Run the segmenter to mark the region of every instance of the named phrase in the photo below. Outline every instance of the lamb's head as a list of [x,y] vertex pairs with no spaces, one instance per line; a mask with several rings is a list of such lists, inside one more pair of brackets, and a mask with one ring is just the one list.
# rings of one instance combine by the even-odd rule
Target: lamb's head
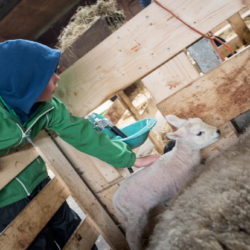
[[220,130],[203,122],[200,118],[191,118],[187,120],[185,119],[181,119],[174,115],[167,115],[166,120],[172,125],[179,129],[175,132],[167,133],[167,137],[170,139],[178,141],[179,140],[184,141],[195,149],[202,149],[217,141],[219,139],[220,135]]

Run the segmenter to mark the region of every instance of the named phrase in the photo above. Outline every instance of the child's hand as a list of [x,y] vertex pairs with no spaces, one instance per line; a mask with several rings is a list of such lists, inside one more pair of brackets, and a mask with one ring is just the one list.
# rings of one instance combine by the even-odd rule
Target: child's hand
[[149,155],[151,156],[140,157],[142,158],[137,158],[134,164],[134,167],[138,168],[150,166],[153,162],[157,160],[161,155]]

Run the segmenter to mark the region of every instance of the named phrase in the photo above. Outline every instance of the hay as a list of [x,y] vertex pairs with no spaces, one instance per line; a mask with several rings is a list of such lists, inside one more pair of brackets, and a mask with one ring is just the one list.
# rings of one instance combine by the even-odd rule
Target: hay
[[77,39],[81,35],[89,28],[94,24],[97,19],[104,17],[106,20],[112,32],[116,30],[125,23],[125,17],[123,11],[117,10],[115,0],[106,1],[98,0],[95,5],[80,7],[77,10],[77,11],[72,17],[69,23],[62,31],[58,38],[58,42],[57,46],[60,50],[64,51],[72,45]]

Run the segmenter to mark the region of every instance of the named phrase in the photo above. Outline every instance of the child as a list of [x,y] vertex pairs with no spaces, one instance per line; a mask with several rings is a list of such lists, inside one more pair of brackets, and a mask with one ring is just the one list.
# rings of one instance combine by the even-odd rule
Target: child
[[[83,152],[98,158],[110,164],[115,167],[144,167],[154,162],[160,156],[151,156],[136,159],[135,155],[132,151],[125,143],[117,141],[111,141],[105,133],[94,131],[92,125],[88,120],[70,115],[65,105],[53,96],[58,82],[60,78],[55,74],[58,64],[60,56],[60,51],[35,42],[18,39],[0,43],[0,73],[1,77],[0,86],[0,129],[1,133],[0,142],[0,157],[6,155],[14,149],[24,145],[32,141],[35,136],[43,129],[48,128],[55,131],[64,140],[79,150]],[[5,187],[0,192],[0,233],[5,228],[50,180],[46,168],[45,164],[41,157],[38,157]],[[59,249],[63,247],[80,222],[78,215],[68,207],[66,201],[46,226],[32,243],[28,249]]]

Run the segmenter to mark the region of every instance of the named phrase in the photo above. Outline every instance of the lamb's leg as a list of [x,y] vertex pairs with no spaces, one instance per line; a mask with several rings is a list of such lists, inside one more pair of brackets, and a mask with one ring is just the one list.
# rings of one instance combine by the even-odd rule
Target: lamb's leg
[[148,217],[147,213],[144,213],[139,215],[135,219],[134,217],[129,219],[127,223],[126,232],[126,238],[131,250],[142,250],[141,240],[143,232],[147,223],[147,219]]

